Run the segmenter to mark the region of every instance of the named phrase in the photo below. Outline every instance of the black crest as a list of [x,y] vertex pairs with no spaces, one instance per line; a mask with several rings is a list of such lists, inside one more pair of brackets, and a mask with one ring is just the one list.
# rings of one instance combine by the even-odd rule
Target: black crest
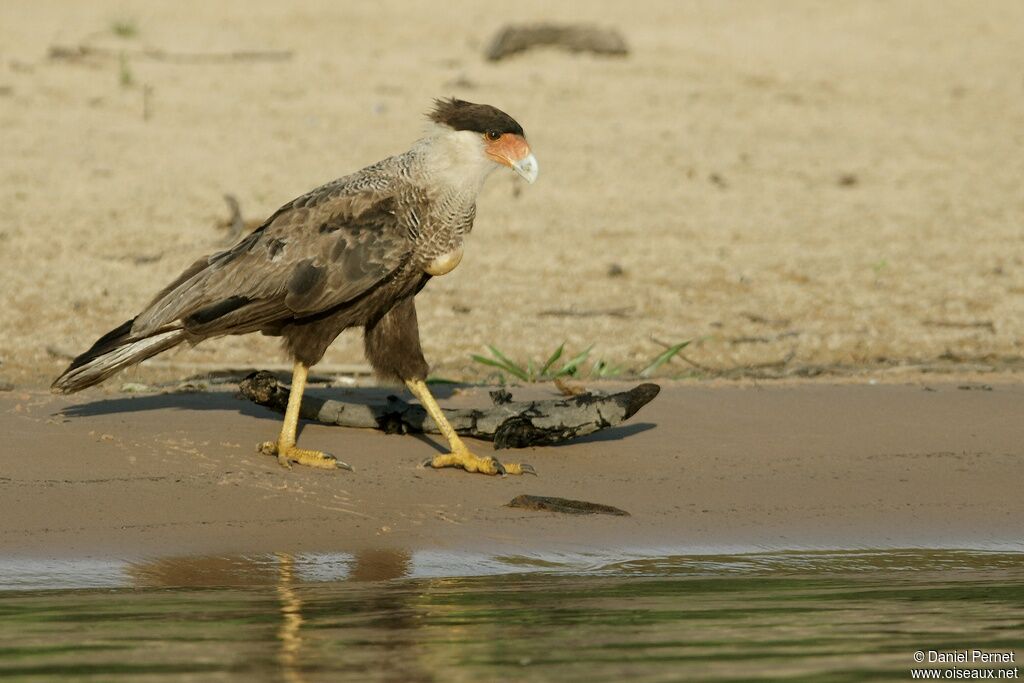
[[465,130],[482,133],[493,131],[500,133],[510,133],[524,136],[524,130],[511,116],[492,106],[484,104],[476,104],[453,98],[435,100],[435,108],[429,115],[430,119],[439,124],[445,125],[457,130]]

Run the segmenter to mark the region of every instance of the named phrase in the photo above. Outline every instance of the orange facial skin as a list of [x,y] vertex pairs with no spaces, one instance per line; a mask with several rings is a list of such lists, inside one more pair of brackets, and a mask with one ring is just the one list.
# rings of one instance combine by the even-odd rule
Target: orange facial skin
[[514,163],[523,159],[531,153],[530,147],[524,137],[513,133],[504,133],[496,140],[489,140],[485,135],[486,153],[491,159],[506,166],[512,167]]

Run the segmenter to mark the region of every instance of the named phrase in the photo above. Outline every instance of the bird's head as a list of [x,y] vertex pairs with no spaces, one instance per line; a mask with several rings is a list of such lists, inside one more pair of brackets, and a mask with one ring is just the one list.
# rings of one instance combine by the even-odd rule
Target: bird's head
[[495,168],[491,163],[509,167],[528,182],[533,184],[538,174],[538,164],[525,137],[522,127],[510,116],[497,108],[484,104],[476,104],[452,98],[435,100],[435,109],[427,115],[438,126],[436,136],[451,156],[458,157],[459,165],[473,166],[480,165],[485,175]]

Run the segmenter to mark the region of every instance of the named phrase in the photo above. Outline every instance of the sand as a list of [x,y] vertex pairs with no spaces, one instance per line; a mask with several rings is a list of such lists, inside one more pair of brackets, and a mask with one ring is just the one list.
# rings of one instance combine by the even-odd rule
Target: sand
[[[1024,5],[1016,0],[986,2],[618,2],[494,4],[417,2],[95,2],[7,1],[0,8],[0,552],[43,556],[118,556],[386,548],[587,549],[626,546],[686,551],[882,547],[1020,547],[1023,389],[1018,381],[1024,332],[1024,106],[1019,55],[1024,39]],[[540,181],[527,188],[510,173],[496,174],[481,195],[477,223],[459,269],[433,281],[417,299],[424,346],[435,375],[469,381],[495,378],[469,356],[494,343],[519,361],[543,359],[564,340],[572,353],[594,344],[593,358],[636,370],[672,342],[693,341],[660,375],[700,379],[687,385],[666,379],[664,394],[621,430],[566,446],[515,453],[539,468],[539,479],[491,479],[415,468],[437,445],[428,440],[309,425],[301,441],[335,452],[358,467],[355,474],[280,469],[252,446],[277,434],[277,417],[221,392],[127,396],[123,384],[180,380],[202,370],[286,364],[275,341],[257,336],[223,339],[169,353],[79,397],[53,398],[45,389],[71,357],[138,310],[193,259],[228,246],[224,193],[236,195],[246,219],[259,220],[305,190],[409,147],[433,98],[445,94],[498,105],[521,120],[540,162]],[[481,57],[488,38],[508,21],[588,21],[622,30],[632,54],[618,60],[539,49],[493,65]],[[580,498],[627,509],[629,518],[569,518],[502,507],[522,492]],[[328,352],[324,365],[350,369],[364,364],[358,333],[346,333]],[[722,385],[708,377],[823,374],[830,383]],[[81,58],[52,57],[51,49],[83,46],[102,52]],[[280,59],[219,58],[257,49]],[[836,373],[881,384],[836,385]],[[481,388],[454,400],[488,402]],[[991,384],[992,391],[958,389],[965,382]]]
[[[677,359],[665,374],[709,374],[767,363],[880,370],[896,363],[1019,371],[1024,330],[1024,248],[1020,180],[1024,175],[1024,105],[1018,55],[1024,40],[1024,6],[1019,2],[782,2],[519,2],[503,7],[467,2],[381,2],[363,6],[322,2],[5,2],[0,5],[0,356],[0,382],[30,389],[47,385],[72,355],[139,310],[157,290],[197,257],[225,247],[223,193],[236,194],[247,219],[261,219],[293,196],[409,146],[433,97],[450,94],[501,106],[522,121],[541,164],[540,182],[527,188],[509,172],[493,177],[480,200],[477,225],[459,269],[433,282],[418,299],[425,349],[437,375],[483,379],[489,371],[468,358],[491,342],[520,360],[544,357],[562,341],[627,368],[637,368],[671,342],[692,339],[687,355],[699,368]],[[538,50],[493,65],[482,60],[484,44],[507,21],[588,21],[621,29],[633,52],[623,60]],[[166,356],[166,362],[250,365],[282,360],[276,341],[254,336],[219,340]],[[349,334],[329,350],[326,363],[362,363],[359,334]],[[288,60],[209,61],[202,57],[246,50],[287,51]],[[109,50],[110,57],[49,59],[50,48],[83,45]],[[135,34],[121,38],[112,30],[119,22]]]
[[[493,478],[454,470],[424,470],[417,464],[441,447],[435,439],[308,424],[299,437],[304,446],[329,450],[353,464],[356,472],[285,469],[253,447],[276,433],[278,416],[224,392],[108,397],[97,392],[68,399],[41,393],[7,394],[0,401],[0,432],[5,435],[0,494],[0,549],[5,557],[45,558],[202,556],[282,552],[467,551],[500,555],[645,553],[658,555],[838,549],[947,548],[1023,550],[1024,506],[1018,488],[1024,474],[1023,388],[1016,384],[974,385],[929,384],[699,387],[668,383],[660,396],[625,425],[563,446],[499,452],[501,458],[531,462],[541,476]],[[558,496],[617,506],[630,517],[564,515],[505,507],[519,494]],[[444,402],[449,405],[487,403],[485,390],[471,388]],[[349,391],[348,400],[379,398],[379,391]],[[490,453],[490,443],[472,442],[479,453]]]

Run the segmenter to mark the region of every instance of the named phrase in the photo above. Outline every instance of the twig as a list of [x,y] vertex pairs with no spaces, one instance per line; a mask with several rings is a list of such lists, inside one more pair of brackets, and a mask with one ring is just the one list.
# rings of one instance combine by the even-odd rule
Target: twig
[[740,314],[751,322],[759,324],[763,324],[776,327],[784,327],[789,325],[791,321],[787,318],[771,319],[755,313],[745,312]]
[[556,377],[553,381],[556,387],[563,396],[577,396],[585,393],[585,389],[580,385],[571,384],[562,377]]
[[234,243],[242,234],[245,229],[245,222],[242,216],[239,202],[235,196],[231,194],[225,194],[223,197],[228,206],[230,214],[229,218],[224,224],[228,229],[228,233],[224,241]]
[[799,331],[793,330],[770,336],[744,336],[728,338],[726,341],[734,345],[762,343],[773,343],[788,338],[796,337],[800,335]]
[[629,317],[634,307],[617,307],[619,308],[597,309],[577,309],[573,308],[565,309],[547,309],[539,312],[538,316],[567,317],[600,317],[605,316],[623,318]]
[[91,57],[110,59],[137,58],[176,63],[221,63],[245,61],[286,61],[293,57],[293,51],[255,50],[246,50],[218,53],[214,52],[204,53],[172,52],[160,49],[150,48],[130,51],[92,46],[81,44],[76,46],[51,46],[49,50],[49,58],[57,60],[75,61]]
[[[693,367],[706,372],[715,373],[721,372],[721,370],[700,364],[684,355],[683,353],[679,352],[673,356],[671,360],[673,360],[677,358],[685,362]],[[672,347],[673,345],[652,336],[651,340],[667,349]]]
[[967,321],[963,322],[928,319],[921,322],[926,326],[957,329],[963,329],[978,328],[985,329],[992,333],[996,332],[994,322],[989,320],[977,321]]

